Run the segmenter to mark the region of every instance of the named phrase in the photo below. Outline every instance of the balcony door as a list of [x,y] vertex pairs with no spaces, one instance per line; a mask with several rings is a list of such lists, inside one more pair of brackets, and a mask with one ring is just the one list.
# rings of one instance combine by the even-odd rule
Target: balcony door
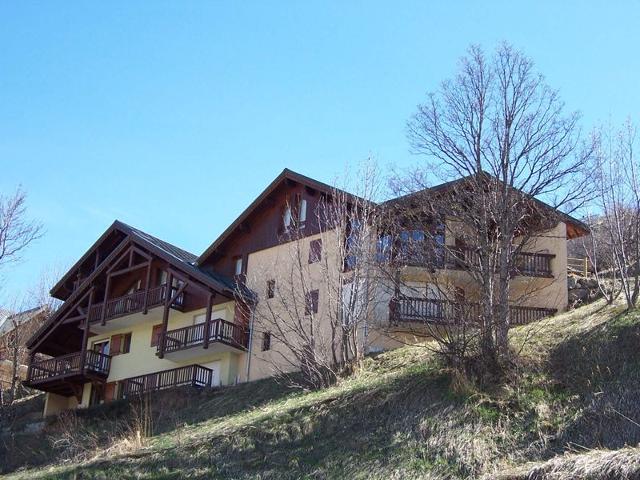
[[[107,340],[97,341],[92,344],[92,350],[103,355],[109,355],[110,347],[110,342],[108,338]],[[106,367],[107,358],[102,356],[91,356],[90,362],[92,367],[97,370],[104,370]]]

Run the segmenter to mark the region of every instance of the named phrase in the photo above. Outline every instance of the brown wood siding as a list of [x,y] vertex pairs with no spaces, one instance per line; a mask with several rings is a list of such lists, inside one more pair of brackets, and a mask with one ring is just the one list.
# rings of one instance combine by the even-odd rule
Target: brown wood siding
[[263,203],[254,210],[251,214],[220,246],[203,264],[224,275],[232,277],[235,273],[234,257],[242,256],[245,263],[244,268],[247,268],[246,261],[248,254],[278,245],[283,242],[283,213],[289,197],[293,203],[296,198],[305,199],[307,203],[305,228],[301,231],[304,237],[317,234],[320,230],[317,213],[317,209],[321,197],[321,193],[299,184],[285,181],[282,185],[275,189]]

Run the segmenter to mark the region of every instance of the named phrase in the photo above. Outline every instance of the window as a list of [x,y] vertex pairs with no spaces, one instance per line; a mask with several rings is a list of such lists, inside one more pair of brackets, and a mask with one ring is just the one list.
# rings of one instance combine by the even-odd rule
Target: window
[[304,226],[305,222],[306,222],[307,208],[307,202],[305,199],[301,199],[299,205],[298,219],[299,223],[300,226]]
[[110,354],[113,356],[129,353],[131,344],[131,333],[122,334],[114,335],[111,337]]
[[287,204],[284,211],[283,218],[283,225],[286,232],[290,227],[291,225],[292,215],[291,206],[287,203]]
[[424,260],[425,252],[425,232],[422,230],[410,230],[400,232],[400,254],[403,260],[417,262]]
[[310,264],[319,262],[321,260],[322,252],[322,239],[317,239],[310,242],[309,256],[308,263]]
[[275,294],[275,280],[272,279],[267,281],[267,298],[269,299],[274,298]]
[[243,272],[243,261],[241,256],[239,256],[235,258],[235,275],[241,275]]
[[110,352],[109,344],[109,340],[100,340],[102,341],[97,341],[93,343],[92,348],[93,351],[103,354],[108,355]]
[[348,233],[345,240],[346,253],[344,261],[344,271],[351,271],[357,266],[358,246],[362,231],[360,222],[356,219],[352,219],[349,223],[348,228]]
[[162,324],[157,324],[159,325],[154,325],[152,329],[151,340],[150,346],[154,347],[159,345],[161,336],[162,334]]
[[262,337],[262,351],[267,351],[271,349],[271,333],[269,332],[263,332]]
[[306,293],[305,304],[305,315],[310,315],[313,313],[318,313],[319,290],[314,290]]
[[377,262],[382,263],[387,263],[391,261],[392,257],[392,244],[393,246],[392,236],[388,234],[382,234],[378,239],[377,243],[376,258]]

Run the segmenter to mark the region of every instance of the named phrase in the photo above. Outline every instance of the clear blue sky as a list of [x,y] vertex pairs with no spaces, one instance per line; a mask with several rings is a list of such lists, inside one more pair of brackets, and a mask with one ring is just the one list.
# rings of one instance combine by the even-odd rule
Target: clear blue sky
[[0,9],[0,192],[10,192],[20,183],[29,193],[29,214],[43,221],[47,235],[29,250],[25,262],[5,269],[0,302],[33,284],[44,267],[71,265],[116,218],[199,254],[285,166],[321,180],[331,181],[347,162],[357,162],[372,153],[381,164],[409,165],[418,160],[408,153],[404,124],[426,93],[455,71],[456,62],[471,42],[491,48],[504,39],[531,55],[552,86],[560,89],[568,108],[582,111],[584,129],[609,118],[616,122],[640,114],[640,5],[637,1],[435,2],[312,1],[198,2],[2,2]]

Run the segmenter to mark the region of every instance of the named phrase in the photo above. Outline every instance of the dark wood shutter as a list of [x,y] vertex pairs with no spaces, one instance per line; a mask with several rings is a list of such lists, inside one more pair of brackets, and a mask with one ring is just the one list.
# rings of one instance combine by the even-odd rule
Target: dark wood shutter
[[315,263],[320,261],[322,257],[322,239],[311,240],[310,245],[308,263],[310,264]]
[[111,337],[110,344],[110,355],[113,356],[119,355],[121,352],[122,337],[124,337],[120,334],[118,335],[114,335]]
[[110,382],[105,385],[104,394],[104,399],[105,403],[109,402],[115,399],[116,386],[116,382]]
[[160,343],[160,339],[162,332],[162,324],[157,324],[159,325],[154,325],[152,329],[151,342],[150,346],[156,346]]
[[319,290],[314,290],[307,293],[306,296],[305,314],[308,315],[318,312]]

